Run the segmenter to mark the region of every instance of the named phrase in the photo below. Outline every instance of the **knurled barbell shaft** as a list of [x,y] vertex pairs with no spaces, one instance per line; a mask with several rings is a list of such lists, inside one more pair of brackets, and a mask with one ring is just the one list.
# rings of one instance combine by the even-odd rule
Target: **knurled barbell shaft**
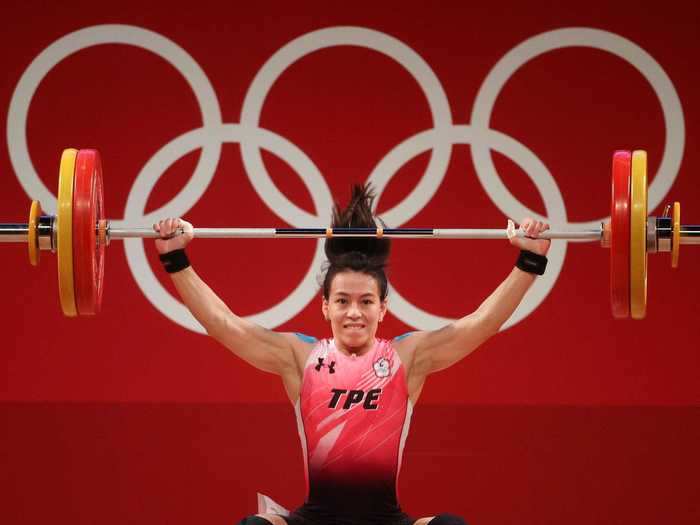
[[[361,237],[459,239],[508,239],[508,234],[506,229],[440,229],[418,228],[299,228],[194,228],[194,236],[198,238],[316,238],[339,237]],[[587,240],[601,240],[603,229],[563,230],[547,230],[539,236],[544,239]],[[143,228],[109,228],[109,239],[144,238],[159,238],[159,234],[151,229]],[[681,244],[700,244],[700,225],[681,225]],[[516,235],[525,236],[520,230],[516,230]]]
[[[395,238],[432,238],[455,239],[507,239],[507,231],[503,229],[439,229],[417,228],[387,228],[383,229],[369,228],[237,228],[194,228],[194,236],[198,238],[316,238],[339,237],[372,237]],[[139,228],[110,228],[109,234],[111,239],[138,238],[156,238],[160,235],[151,229]],[[543,234],[542,238],[559,239],[600,239],[601,234],[600,230],[562,231],[548,231]]]

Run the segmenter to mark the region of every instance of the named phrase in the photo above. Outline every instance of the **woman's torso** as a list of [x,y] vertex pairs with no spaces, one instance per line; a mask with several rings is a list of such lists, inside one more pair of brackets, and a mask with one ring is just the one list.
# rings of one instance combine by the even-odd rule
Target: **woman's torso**
[[365,507],[381,514],[392,515],[399,511],[396,488],[404,445],[410,423],[412,404],[409,398],[405,366],[391,341],[377,339],[372,349],[359,356],[349,355],[338,349],[332,340],[320,340],[312,346],[302,367],[300,394],[295,407],[304,456],[307,491],[307,505],[317,505],[348,513],[361,513]]

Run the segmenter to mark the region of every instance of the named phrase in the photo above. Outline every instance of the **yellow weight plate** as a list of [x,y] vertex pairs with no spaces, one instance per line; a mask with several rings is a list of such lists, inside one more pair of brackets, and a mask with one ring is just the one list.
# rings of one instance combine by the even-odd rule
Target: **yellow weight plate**
[[647,211],[647,152],[642,150],[633,151],[632,158],[630,237],[630,311],[632,319],[643,319],[646,313],[647,291],[647,262],[646,239]]
[[672,259],[671,263],[673,269],[678,267],[680,244],[680,202],[674,202],[673,211],[673,224],[672,247]]
[[74,172],[77,149],[65,149],[62,154],[60,163],[57,211],[57,256],[60,300],[63,313],[67,316],[72,317],[77,315],[77,311],[75,299],[73,267],[72,218]]
[[39,201],[34,200],[31,205],[28,226],[28,239],[29,261],[32,266],[38,266],[40,259],[39,239],[38,232],[38,224],[41,213],[41,209]]

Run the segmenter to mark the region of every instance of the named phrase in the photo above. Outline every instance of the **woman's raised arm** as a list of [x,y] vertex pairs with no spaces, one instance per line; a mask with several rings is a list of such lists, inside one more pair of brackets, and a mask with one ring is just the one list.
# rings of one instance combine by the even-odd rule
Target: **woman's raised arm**
[[296,372],[298,368],[295,352],[300,350],[300,346],[309,344],[301,341],[293,334],[273,332],[234,314],[210,287],[204,282],[190,265],[183,248],[193,239],[193,228],[191,224],[181,219],[166,219],[154,225],[154,230],[160,233],[161,238],[156,240],[156,248],[166,269],[169,273],[184,304],[210,335],[242,359],[261,370],[282,375]]

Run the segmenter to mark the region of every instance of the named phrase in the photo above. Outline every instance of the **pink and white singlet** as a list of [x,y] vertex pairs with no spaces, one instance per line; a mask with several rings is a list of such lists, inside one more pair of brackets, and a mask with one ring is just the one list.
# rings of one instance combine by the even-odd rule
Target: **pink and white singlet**
[[314,522],[353,523],[410,523],[410,518],[402,513],[398,503],[397,482],[405,441],[409,430],[412,408],[408,393],[405,368],[389,340],[376,340],[374,348],[362,356],[349,356],[338,350],[332,340],[320,340],[314,346],[304,368],[300,398],[295,408],[304,456],[307,491],[306,504],[292,514],[290,523],[295,517]]

